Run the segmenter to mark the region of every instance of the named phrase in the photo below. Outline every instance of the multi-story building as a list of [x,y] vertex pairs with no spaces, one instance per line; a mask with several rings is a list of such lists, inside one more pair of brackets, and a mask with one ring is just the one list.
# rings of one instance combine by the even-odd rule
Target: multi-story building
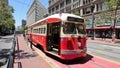
[[[48,6],[49,15],[51,15],[55,13],[67,12],[68,13],[74,13],[74,11],[78,13],[76,14],[86,18],[86,19],[90,19],[86,21],[88,23],[88,27],[90,24],[90,28],[92,23],[92,18],[95,17],[95,21],[98,22],[96,21],[101,20],[100,15],[100,14],[102,11],[106,11],[107,9],[107,7],[104,2],[106,1],[104,0],[49,0],[49,8]],[[116,10],[119,12],[117,12],[118,16],[117,14],[117,20],[120,21],[120,10]],[[109,23],[106,24],[108,25],[112,25],[113,24],[112,21]],[[101,25],[106,25],[104,24],[100,23],[102,24],[96,24],[96,26]],[[119,25],[120,25],[120,23],[116,23]]]
[[[49,9],[48,7],[49,13],[50,15],[55,13],[64,12],[72,13],[75,9],[78,11],[80,16],[88,16],[92,13],[94,12],[94,13],[102,11],[106,9],[106,7],[103,2],[105,1],[103,0],[49,0]],[[93,11],[92,9],[93,6]]]
[[34,0],[30,8],[27,13],[27,26],[28,26],[34,23],[39,20],[43,19],[44,18],[44,14],[45,15],[48,13],[46,8],[38,1],[40,0]]
[[105,0],[49,0],[49,8],[48,6],[49,15],[53,15],[51,14],[62,12],[73,13],[74,9],[75,10],[79,13],[77,14],[84,17],[88,17],[90,18],[93,16],[91,16],[93,12],[96,16],[97,19],[98,15],[96,14],[98,14],[102,11],[106,10],[107,8],[105,4],[104,5]]
[[[78,13],[76,14],[79,15],[87,19],[87,22],[86,20],[87,27],[91,29],[92,28],[93,20],[93,17],[94,19],[95,17],[94,22],[99,22],[100,19],[102,22],[106,22],[106,21],[102,19],[101,20],[100,13],[107,10],[107,7],[104,2],[107,0],[49,0],[49,8],[48,6],[49,15],[51,15],[57,13],[65,12],[70,13],[74,13],[74,11]],[[93,25],[94,26],[96,27],[97,26],[109,25],[109,27],[113,26],[113,25],[112,21],[107,21],[107,25],[106,23],[101,23],[100,21],[100,24],[97,24]],[[117,17],[117,21],[116,25],[120,26],[120,10],[116,10],[118,11],[117,14],[118,14]],[[120,39],[120,36],[118,36],[120,33],[120,28],[116,31],[118,31],[117,35]]]
[[20,27],[25,27],[26,25],[26,20],[22,20],[22,26]]

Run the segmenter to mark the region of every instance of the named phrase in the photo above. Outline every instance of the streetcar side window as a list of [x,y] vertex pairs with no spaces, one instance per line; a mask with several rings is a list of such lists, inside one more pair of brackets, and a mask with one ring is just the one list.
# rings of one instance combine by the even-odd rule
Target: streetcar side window
[[44,29],[43,27],[44,31],[44,35],[46,30],[45,27]]
[[43,28],[39,28],[38,31],[39,34],[45,34],[46,32],[46,28],[45,27]]

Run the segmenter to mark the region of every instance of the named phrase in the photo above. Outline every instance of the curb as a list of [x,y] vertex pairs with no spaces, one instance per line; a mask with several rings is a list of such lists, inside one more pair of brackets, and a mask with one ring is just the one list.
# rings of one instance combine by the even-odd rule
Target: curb
[[[102,40],[102,41],[98,39],[94,40],[88,39],[87,42],[91,42],[104,44],[112,46],[115,46],[120,47],[120,43],[114,43],[110,41],[109,42],[107,41]],[[106,38],[106,40],[107,40],[107,39]]]

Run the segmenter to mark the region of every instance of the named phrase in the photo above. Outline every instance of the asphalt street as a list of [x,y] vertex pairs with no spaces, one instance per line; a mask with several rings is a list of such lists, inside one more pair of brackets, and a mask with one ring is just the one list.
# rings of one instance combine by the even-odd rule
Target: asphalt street
[[113,46],[104,44],[89,42],[87,42],[87,44],[88,54],[89,54],[101,57],[107,59],[105,60],[109,60],[115,62],[120,63],[120,47],[119,46],[115,46],[113,44]]
[[11,49],[13,45],[13,40],[14,36],[12,35],[8,35],[10,36],[0,36],[0,68],[6,68],[6,65],[11,51]]

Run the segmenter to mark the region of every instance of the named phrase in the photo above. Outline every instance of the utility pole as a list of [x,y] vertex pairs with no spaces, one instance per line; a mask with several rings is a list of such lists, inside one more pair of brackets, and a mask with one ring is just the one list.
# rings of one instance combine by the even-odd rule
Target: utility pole
[[95,18],[94,11],[95,6],[94,3],[92,3],[90,9],[91,7],[92,17],[92,35],[91,39],[94,40],[94,22]]
[[94,31],[95,33],[94,28],[94,24],[95,16],[93,12],[92,17],[92,38],[90,39],[94,40]]

